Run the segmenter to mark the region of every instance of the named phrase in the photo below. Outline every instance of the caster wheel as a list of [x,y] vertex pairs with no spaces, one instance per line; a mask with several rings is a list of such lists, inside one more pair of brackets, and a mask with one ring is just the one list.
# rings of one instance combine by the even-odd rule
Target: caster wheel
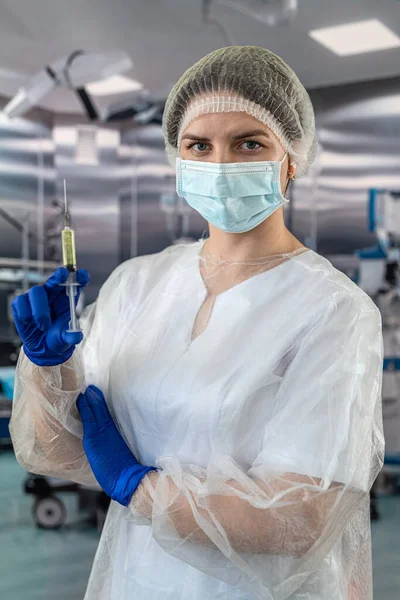
[[65,523],[67,514],[65,506],[59,499],[53,496],[48,496],[50,497],[36,499],[32,510],[34,519],[36,524],[39,528],[50,529],[58,529]]

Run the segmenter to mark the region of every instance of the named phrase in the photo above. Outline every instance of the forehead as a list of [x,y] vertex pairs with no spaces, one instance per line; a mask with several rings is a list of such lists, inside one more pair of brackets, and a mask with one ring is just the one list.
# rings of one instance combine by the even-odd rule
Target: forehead
[[191,121],[182,133],[182,136],[189,134],[201,137],[215,137],[221,135],[227,136],[236,134],[242,131],[262,131],[274,138],[275,137],[269,128],[254,117],[243,112],[229,112],[227,113],[214,113],[202,115]]

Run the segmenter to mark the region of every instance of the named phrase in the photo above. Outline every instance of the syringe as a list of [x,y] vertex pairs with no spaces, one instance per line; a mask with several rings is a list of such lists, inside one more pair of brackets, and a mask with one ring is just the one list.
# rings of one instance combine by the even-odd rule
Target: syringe
[[76,269],[77,271],[76,260],[75,236],[73,231],[70,226],[70,217],[68,211],[68,206],[66,186],[66,180],[64,180],[64,202],[65,206],[64,211],[64,228],[62,232],[62,243],[63,265],[67,268],[70,273],[67,281],[63,284],[66,288],[66,293],[69,298],[70,314],[70,318],[69,327],[67,331],[72,332],[79,332],[81,331],[76,312],[76,304],[75,300],[78,290],[79,285],[76,280]]

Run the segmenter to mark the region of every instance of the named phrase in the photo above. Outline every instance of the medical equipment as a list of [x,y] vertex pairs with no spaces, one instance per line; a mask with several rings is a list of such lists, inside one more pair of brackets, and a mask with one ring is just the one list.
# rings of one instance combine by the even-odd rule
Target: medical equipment
[[[134,67],[130,58],[125,52],[120,51],[87,53],[81,50],[77,50],[47,65],[35,75],[27,79],[18,73],[10,72],[12,78],[22,79],[23,85],[3,109],[4,114],[10,118],[23,116],[28,110],[37,105],[50,93],[58,87],[64,87],[74,92],[85,110],[90,121],[98,118],[97,110],[90,97],[90,83],[102,80],[127,71]],[[88,93],[84,87],[87,86]]]
[[108,496],[96,486],[82,486],[72,482],[52,477],[45,477],[33,474],[28,474],[23,487],[25,494],[33,496],[34,500],[31,511],[36,527],[43,529],[59,529],[66,525],[68,515],[67,506],[63,500],[65,494],[76,494],[78,511],[86,513],[83,520],[78,520],[77,525],[87,521],[95,526],[100,534],[102,532],[110,501]]
[[[90,274],[83,269],[77,271],[74,232],[70,227],[65,180],[64,182],[64,199],[65,203],[64,226],[62,233],[62,247],[64,268],[60,267],[46,282],[43,286],[34,286],[26,293],[18,296],[11,302],[11,309],[16,329],[23,342],[25,355],[37,366],[52,366],[64,363],[70,358],[75,349],[76,344],[80,343],[83,338],[76,312],[76,306],[81,290],[90,280]],[[61,291],[60,286],[65,287],[65,294]]]
[[[34,286],[26,293],[18,296],[10,303],[15,326],[22,341],[24,354],[28,357],[31,362],[38,366],[52,366],[62,364],[68,360],[75,350],[75,346],[83,340],[83,334],[80,330],[72,331],[67,329],[70,318],[69,298],[60,287],[64,285],[69,277],[69,271],[61,266],[50,277],[43,286]],[[78,296],[81,291],[90,281],[90,275],[85,269],[81,269],[76,272],[76,279],[79,286],[75,289]]]
[[15,367],[11,366],[0,366],[0,450],[4,447],[11,446],[11,439],[9,431],[9,423],[12,412],[12,404],[14,384]]
[[68,270],[70,273],[66,282],[61,284],[66,287],[66,293],[69,299],[70,317],[68,332],[79,332],[81,331],[76,311],[76,298],[78,291],[79,284],[76,279],[76,259],[75,236],[74,231],[70,226],[70,218],[68,210],[68,206],[66,184],[66,180],[64,180],[64,228],[62,232],[62,242],[63,264]]
[[369,192],[368,207],[368,230],[376,235],[377,241],[376,246],[360,250],[357,254],[359,258],[359,269],[356,283],[373,298],[381,313],[384,345],[383,379],[382,386],[382,406],[385,443],[385,463],[383,471],[386,479],[386,490],[390,479],[392,489],[398,489],[400,454],[400,268],[400,191],[371,188]]
[[400,191],[377,189],[370,189],[368,211],[369,231],[376,234],[377,246],[360,250],[357,254],[360,261],[358,278],[356,282],[363,290],[371,296],[396,288],[400,290],[399,270],[400,252]]
[[12,401],[8,398],[1,394],[0,395],[0,449],[7,446],[11,446],[11,439],[9,429],[9,424],[12,412]]

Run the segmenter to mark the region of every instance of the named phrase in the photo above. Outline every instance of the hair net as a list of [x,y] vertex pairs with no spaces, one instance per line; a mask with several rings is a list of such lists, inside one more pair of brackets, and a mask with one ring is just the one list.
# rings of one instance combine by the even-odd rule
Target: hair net
[[297,175],[303,174],[314,159],[317,143],[315,129],[314,111],[308,94],[293,70],[278,56],[264,48],[252,46],[233,46],[219,49],[206,56],[187,70],[173,88],[167,100],[164,113],[163,127],[168,157],[173,165],[178,154],[180,136],[191,121],[204,114],[228,112],[244,112],[256,118],[272,130],[297,166]]

